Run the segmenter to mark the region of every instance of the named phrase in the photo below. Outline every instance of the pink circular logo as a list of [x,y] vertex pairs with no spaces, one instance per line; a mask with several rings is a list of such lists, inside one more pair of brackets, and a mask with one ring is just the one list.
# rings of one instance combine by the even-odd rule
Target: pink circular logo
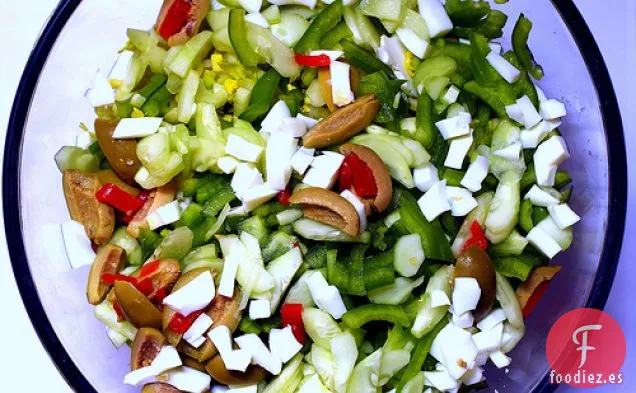
[[559,318],[550,330],[546,344],[546,353],[548,361],[552,369],[550,373],[550,382],[554,384],[566,384],[576,387],[586,388],[599,386],[607,384],[619,384],[623,382],[623,376],[620,370],[624,362],[626,354],[626,343],[624,334],[618,323],[609,315],[599,310],[583,308],[571,311]]

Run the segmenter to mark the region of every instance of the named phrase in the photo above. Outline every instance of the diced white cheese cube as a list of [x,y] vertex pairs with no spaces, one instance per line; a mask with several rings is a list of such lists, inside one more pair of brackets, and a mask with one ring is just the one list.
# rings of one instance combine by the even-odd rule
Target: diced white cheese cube
[[60,225],[66,251],[72,268],[75,269],[92,265],[97,254],[93,251],[91,242],[87,235],[83,225],[78,222],[70,220]]
[[188,330],[184,334],[182,338],[196,348],[198,348],[205,340],[204,338],[202,343],[201,340],[202,337],[213,324],[213,320],[205,313],[203,313],[196,319]]
[[516,101],[519,108],[522,114],[523,118],[523,123],[526,128],[530,128],[534,126],[542,120],[542,118],[527,95],[525,95]]
[[241,199],[245,191],[246,191],[258,185],[263,184],[263,180],[262,175],[259,170],[254,167],[252,164],[242,163],[237,166],[231,181],[231,186],[236,195]]
[[473,311],[476,307],[481,295],[481,290],[476,279],[472,277],[457,277],[454,281],[454,286],[452,296],[452,302],[454,314],[460,315],[469,311]]
[[357,196],[350,191],[345,189],[340,195],[352,204],[358,214],[360,223],[360,233],[364,232],[367,227],[367,217],[365,207],[363,203],[359,200]]
[[554,136],[539,145],[534,155],[535,166],[537,162],[544,165],[553,165],[557,166],[561,164],[570,157],[570,155],[564,138],[560,136]]
[[551,187],[555,185],[556,175],[558,168],[556,165],[547,165],[542,162],[534,160],[537,183],[540,187],[541,186]]
[[250,301],[249,312],[249,317],[253,320],[269,318],[271,315],[270,302],[265,299],[259,299]]
[[434,185],[418,200],[418,204],[421,210],[428,221],[431,222],[443,213],[452,210],[446,193],[446,180],[442,180]]
[[555,99],[548,99],[550,100],[545,100],[540,103],[540,112],[542,117],[547,120],[552,120],[557,119],[563,117],[567,115],[566,107],[563,103]]
[[225,356],[222,355],[222,359],[227,370],[237,371],[241,372],[245,372],[247,368],[250,364],[252,360],[252,353],[247,350],[242,349],[240,350],[233,350],[225,354]]
[[124,50],[119,54],[108,75],[108,80],[119,82],[124,81],[128,73],[129,68],[134,54],[134,52],[129,50]]
[[429,30],[431,38],[435,38],[449,33],[453,28],[453,24],[445,9],[443,4],[438,0],[418,0],[418,6],[419,12],[424,19]]
[[548,210],[552,218],[557,225],[560,229],[564,229],[569,227],[579,222],[581,218],[566,204],[560,204],[556,205],[548,206]]
[[285,102],[281,100],[276,103],[272,108],[268,114],[263,120],[261,124],[261,130],[264,130],[268,132],[271,132],[279,129],[283,119],[291,117],[291,113],[288,106]]
[[248,334],[236,338],[235,341],[241,349],[251,352],[253,361],[260,366],[269,372],[274,375],[280,374],[282,367],[282,362],[280,358],[274,357],[259,337],[255,334]]
[[451,85],[446,92],[443,97],[443,99],[446,103],[451,104],[456,102],[461,92],[459,88],[453,85]]
[[234,291],[235,281],[238,269],[238,267],[244,256],[242,253],[236,252],[238,253],[230,253],[229,255],[225,255],[225,259],[221,279],[218,290],[218,293],[223,296],[231,298],[233,297]]
[[313,298],[314,297],[318,297],[321,292],[325,290],[330,286],[320,271],[315,271],[308,276],[306,280],[306,284]]
[[526,238],[529,242],[549,258],[553,258],[562,250],[559,244],[546,232],[542,229],[538,227],[535,227],[527,234]]
[[478,206],[478,202],[476,200],[472,195],[470,191],[460,187],[452,187],[450,186],[446,188],[447,197],[451,206],[451,214],[456,217],[462,217],[468,215],[472,210]]
[[413,179],[416,186],[420,191],[425,192],[429,191],[433,186],[439,182],[439,174],[437,169],[433,164],[429,163],[425,165],[414,169],[413,174]]
[[446,140],[462,136],[469,135],[471,131],[470,127],[471,117],[469,113],[463,112],[459,112],[457,115],[437,122],[435,124],[443,138]]
[[288,326],[282,329],[271,329],[269,337],[269,343],[272,354],[280,359],[284,363],[286,363],[294,357],[302,349],[303,345],[298,342],[293,334],[291,326]]
[[449,149],[448,154],[445,161],[444,166],[455,169],[461,169],[465,158],[473,143],[474,139],[471,133],[471,135],[464,136],[456,138],[451,141]]
[[311,56],[315,56],[326,55],[332,60],[330,61],[336,61],[341,57],[342,57],[344,53],[343,51],[335,50],[312,50],[314,51],[310,51],[309,55]]
[[115,104],[115,95],[113,89],[111,85],[104,75],[100,72],[98,72],[93,83],[93,87],[86,92],[85,96],[89,101],[94,108],[100,107],[106,105]]
[[226,174],[233,174],[237,168],[237,167],[240,163],[238,160],[231,156],[226,156],[222,157],[218,160],[217,165],[222,172]]
[[434,308],[445,306],[450,306],[451,302],[448,296],[444,291],[440,290],[433,290],[430,295],[431,297],[431,307]]
[[504,354],[504,353],[500,351],[496,351],[491,353],[490,353],[489,357],[492,362],[500,369],[509,366],[511,362],[511,358]]
[[511,161],[518,161],[520,157],[521,151],[522,149],[521,142],[516,142],[504,148],[498,150],[493,153],[496,156],[504,158]]
[[300,118],[296,117],[297,118],[287,118],[282,121],[279,131],[285,132],[289,133],[292,137],[296,138],[300,138],[308,131],[307,126],[304,120]]
[[173,292],[163,300],[163,304],[168,306],[173,310],[184,316],[188,316],[193,312],[201,310],[211,303],[215,296],[215,282],[209,270],[200,274],[194,279],[183,287]]
[[269,28],[270,26],[269,22],[265,18],[260,12],[252,12],[245,15],[245,21],[262,27],[265,28]]
[[227,325],[219,325],[207,333],[208,338],[209,338],[217,349],[222,358],[227,355],[233,351],[232,344],[232,334],[229,329]]
[[312,128],[318,124],[319,120],[309,117],[300,113],[298,115],[297,113],[297,118],[303,120],[305,123],[305,125],[308,130]]
[[452,323],[456,326],[463,329],[467,329],[473,326],[474,321],[474,317],[470,311],[468,311],[461,314],[452,313]]
[[302,182],[310,186],[319,187],[329,189],[335,184],[341,166],[345,156],[335,153],[333,154],[325,154],[315,157],[310,167]]
[[509,83],[513,83],[519,80],[521,75],[520,71],[499,54],[493,51],[491,51],[486,57],[486,59],[495,70]]
[[482,331],[489,331],[491,330],[501,323],[506,320],[506,316],[502,308],[498,308],[491,311],[488,315],[478,322],[476,326]]
[[256,186],[244,192],[242,196],[243,200],[243,206],[247,212],[253,211],[253,210],[267,202],[276,196],[280,191],[276,188],[271,187],[270,182],[264,184]]
[[434,387],[436,389],[443,392],[451,391],[455,391],[459,388],[460,384],[456,379],[449,375],[449,373],[445,371],[424,371],[425,379],[425,385]]
[[301,147],[293,154],[291,161],[291,165],[294,170],[301,175],[304,175],[307,170],[313,162],[314,158],[315,149],[309,149]]
[[113,139],[130,139],[141,138],[155,134],[158,131],[163,119],[154,117],[143,117],[141,118],[124,118],[119,121],[112,135]]
[[330,65],[330,72],[332,88],[332,96],[333,102],[336,106],[341,107],[349,104],[355,100],[353,92],[351,88],[350,75],[350,65],[346,63],[337,61],[332,61]]
[[470,165],[466,173],[462,179],[461,184],[463,186],[467,189],[473,192],[480,191],[484,180],[487,177],[489,169],[489,161],[487,157],[480,155]]
[[536,185],[533,185],[531,189],[527,193],[523,199],[528,199],[536,206],[547,207],[560,204],[560,200]]
[[483,330],[473,335],[473,340],[476,346],[480,353],[483,352],[487,353],[493,351],[498,350],[501,344],[502,337],[503,331],[503,323],[500,322],[499,324],[495,325],[492,329],[488,330]]
[[273,132],[267,144],[266,155],[266,167],[267,183],[274,189],[281,191],[285,189],[291,177],[292,170],[291,165],[291,159],[298,146],[298,140],[293,137],[288,133],[280,132]]
[[513,120],[518,123],[523,124],[524,122],[523,114],[520,107],[516,102],[515,104],[507,105],[505,108],[507,115]]
[[460,378],[465,374],[467,370],[474,367],[478,351],[472,339],[472,335],[467,331],[452,324],[448,324],[438,335],[434,340],[437,344],[442,357],[441,362],[447,370],[448,374],[456,380]]
[[211,379],[209,374],[185,366],[172,370],[167,373],[167,379],[161,379],[158,381],[170,385],[183,392],[194,393],[203,393],[210,389]]
[[485,380],[483,373],[483,369],[480,367],[475,367],[475,368],[468,370],[461,380],[463,384],[468,385],[466,386],[474,385],[484,380]]
[[523,149],[533,149],[537,147],[543,140],[553,128],[551,124],[546,121],[542,121],[530,129],[525,129],[521,130],[520,135],[520,141]]
[[243,138],[234,134],[230,134],[228,138],[225,150],[226,154],[228,154],[242,161],[251,162],[253,163],[258,161],[264,149],[260,146],[249,142]]
[[341,294],[335,286],[329,286],[325,289],[315,297],[312,296],[317,306],[331,315],[334,319],[340,319],[343,314],[347,312],[346,306],[344,304]]
[[178,201],[173,201],[157,208],[152,211],[147,215],[146,220],[151,230],[177,222],[180,218],[181,212]]
[[405,27],[401,27],[396,30],[396,34],[407,49],[420,59],[423,59],[427,53],[429,49],[429,43],[425,40],[418,36],[411,28]]

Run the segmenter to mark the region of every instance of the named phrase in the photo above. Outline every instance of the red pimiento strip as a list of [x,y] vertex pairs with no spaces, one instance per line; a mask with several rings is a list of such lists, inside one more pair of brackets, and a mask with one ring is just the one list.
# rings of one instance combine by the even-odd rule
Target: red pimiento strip
[[184,316],[178,313],[174,315],[169,323],[169,329],[178,334],[183,334],[187,332],[194,322],[203,312],[202,310],[191,313],[189,316]]
[[531,296],[526,305],[523,309],[523,315],[525,319],[530,315],[541,299],[545,293],[549,285],[550,281],[544,281],[537,287]]
[[154,298],[154,300],[160,305],[164,304],[163,303],[163,301],[167,296],[167,292],[166,288],[161,288],[155,293]]
[[481,226],[477,220],[472,223],[470,230],[472,236],[468,239],[466,241],[463,246],[462,251],[464,251],[470,247],[470,246],[474,245],[484,250],[488,249],[488,241],[483,230]]
[[[341,190],[349,189],[353,188],[356,195],[362,198],[374,198],[378,195],[377,185],[372,171],[365,162],[360,159],[356,154],[349,154],[345,157],[341,171],[341,177],[340,186]],[[345,179],[341,180],[344,172]],[[349,184],[349,187],[342,187]]]
[[331,63],[331,59],[328,55],[324,54],[312,56],[313,55],[304,55],[296,53],[295,56],[296,63],[302,66],[313,67],[315,68],[320,67],[328,67]]
[[115,281],[121,281],[128,282],[134,285],[138,284],[137,283],[137,279],[136,278],[124,275],[106,273],[101,276],[101,281],[107,284],[113,285]]
[[292,191],[290,187],[287,187],[286,189],[280,192],[277,196],[279,202],[284,206],[288,206],[290,197],[291,197]]
[[283,327],[290,326],[295,337],[298,342],[304,345],[306,341],[306,335],[303,320],[302,321],[303,305],[301,304],[293,304],[289,303],[282,306],[281,311],[281,316]]
[[112,183],[107,183],[97,191],[96,196],[99,202],[109,205],[125,214],[125,215],[130,216],[134,215],[144,204],[140,199],[128,193]]
[[116,313],[118,318],[118,322],[122,322],[126,320],[125,316],[119,305],[117,301],[116,300],[113,304],[113,308]]
[[160,25],[158,31],[159,35],[164,39],[167,40],[180,31],[187,22],[192,6],[187,0],[175,0],[174,1]]
[[340,169],[339,180],[339,185],[340,191],[348,190],[352,188],[353,184],[353,171],[349,163],[345,160],[342,165]]
[[147,263],[142,266],[140,270],[140,275],[139,275],[141,278],[146,277],[150,275],[158,270],[161,262],[160,260],[155,260],[155,261]]

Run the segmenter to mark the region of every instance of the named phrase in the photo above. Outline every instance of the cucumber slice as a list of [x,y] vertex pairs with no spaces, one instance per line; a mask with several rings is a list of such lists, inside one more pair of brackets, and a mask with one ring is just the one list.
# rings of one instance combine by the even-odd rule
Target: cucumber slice
[[399,24],[403,21],[406,13],[405,1],[399,0],[362,0],[359,5],[359,8],[363,14],[383,20],[385,20]]
[[[277,5],[273,5],[262,11],[262,13],[263,17],[271,24],[275,24],[280,23],[281,19],[281,14],[280,9]],[[296,13],[293,14],[297,15]]]
[[280,22],[270,26],[272,33],[276,37],[288,47],[293,47],[301,38],[305,33],[309,26],[309,22],[302,17],[294,13],[288,12],[282,12],[280,15]]
[[298,209],[290,209],[279,213],[275,216],[280,226],[288,225],[299,219],[303,216],[302,210]]
[[366,231],[356,239],[334,227],[324,224],[318,222],[310,219],[302,218],[302,219],[295,221],[292,225],[294,231],[306,239],[318,241],[333,242],[367,243],[370,241],[370,234]]
[[420,235],[416,234],[413,234],[401,237],[396,241],[394,256],[394,269],[404,277],[413,277],[418,271],[425,259],[424,251],[422,247]]
[[403,277],[398,277],[393,284],[370,291],[368,294],[369,299],[372,303],[379,304],[398,305],[404,303],[410,296],[413,290],[422,284],[424,280],[424,276],[414,281]]
[[347,393],[363,393],[376,392],[380,390],[378,385],[383,354],[383,349],[378,349],[355,366],[348,384]]
[[426,290],[420,301],[420,305],[415,320],[411,329],[411,333],[417,338],[421,338],[428,333],[431,332],[447,313],[449,306],[444,306],[433,308],[431,304],[431,292],[438,290],[443,291],[450,298],[451,294],[450,277],[451,277],[452,267],[448,266],[443,266],[432,276],[427,285]]
[[503,242],[499,244],[493,246],[488,250],[490,255],[497,257],[514,256],[521,255],[528,244],[528,240],[523,236],[516,230],[513,230],[509,237]]
[[[410,167],[413,167],[415,159],[411,150],[405,146],[401,139],[398,135],[390,135],[388,129],[386,134],[376,133],[358,135],[351,140],[355,143],[370,141],[373,143],[385,144],[398,151]],[[372,130],[382,129],[382,127],[374,126],[367,127]]]
[[413,79],[413,84],[416,88],[423,84],[425,87],[429,82],[430,80],[436,77],[448,77],[457,71],[457,62],[450,57],[444,56],[436,56],[424,60],[420,64]]
[[429,163],[431,159],[431,155],[429,154],[421,143],[413,139],[402,137],[401,140],[404,145],[410,150],[414,159],[413,164],[413,168],[417,168]]
[[494,244],[499,244],[506,240],[518,223],[520,206],[520,182],[515,173],[506,172],[497,187],[493,200],[491,204],[485,221],[486,233],[486,237]]
[[379,141],[369,140],[359,141],[352,141],[353,142],[362,145],[371,149],[376,153],[377,153],[387,166],[392,177],[406,187],[410,189],[415,187],[415,185],[409,165],[399,151]]

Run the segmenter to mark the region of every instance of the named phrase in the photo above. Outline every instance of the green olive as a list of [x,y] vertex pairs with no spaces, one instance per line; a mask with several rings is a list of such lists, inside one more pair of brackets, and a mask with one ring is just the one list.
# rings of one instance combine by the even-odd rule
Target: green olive
[[227,370],[223,361],[219,355],[217,355],[208,362],[205,367],[211,377],[218,382],[225,385],[240,386],[257,384],[265,378],[266,374],[265,370],[259,366],[251,365],[247,368],[246,372],[240,372]]
[[140,168],[141,164],[137,156],[137,140],[115,140],[112,136],[119,121],[101,118],[97,118],[94,124],[95,132],[98,143],[107,160],[116,173],[128,184],[135,185],[134,176]]
[[131,283],[123,281],[115,281],[114,287],[117,301],[124,315],[128,321],[138,328],[148,327],[152,327],[157,329],[161,329],[162,314],[158,309],[147,297],[134,287]]
[[140,368],[149,366],[158,354],[165,343],[166,340],[162,333],[157,329],[145,327],[138,330],[131,347],[131,369],[135,370]]
[[472,277],[476,279],[481,290],[481,296],[476,309],[473,313],[475,319],[478,320],[484,317],[491,309],[496,297],[496,277],[494,265],[487,253],[481,248],[474,246],[470,246],[457,258],[454,273],[454,277]]
[[106,244],[99,249],[96,257],[91,267],[87,284],[87,296],[90,304],[95,305],[101,303],[111,287],[112,286],[102,281],[103,274],[116,274],[122,269],[125,263],[126,252],[121,248],[111,244]]

